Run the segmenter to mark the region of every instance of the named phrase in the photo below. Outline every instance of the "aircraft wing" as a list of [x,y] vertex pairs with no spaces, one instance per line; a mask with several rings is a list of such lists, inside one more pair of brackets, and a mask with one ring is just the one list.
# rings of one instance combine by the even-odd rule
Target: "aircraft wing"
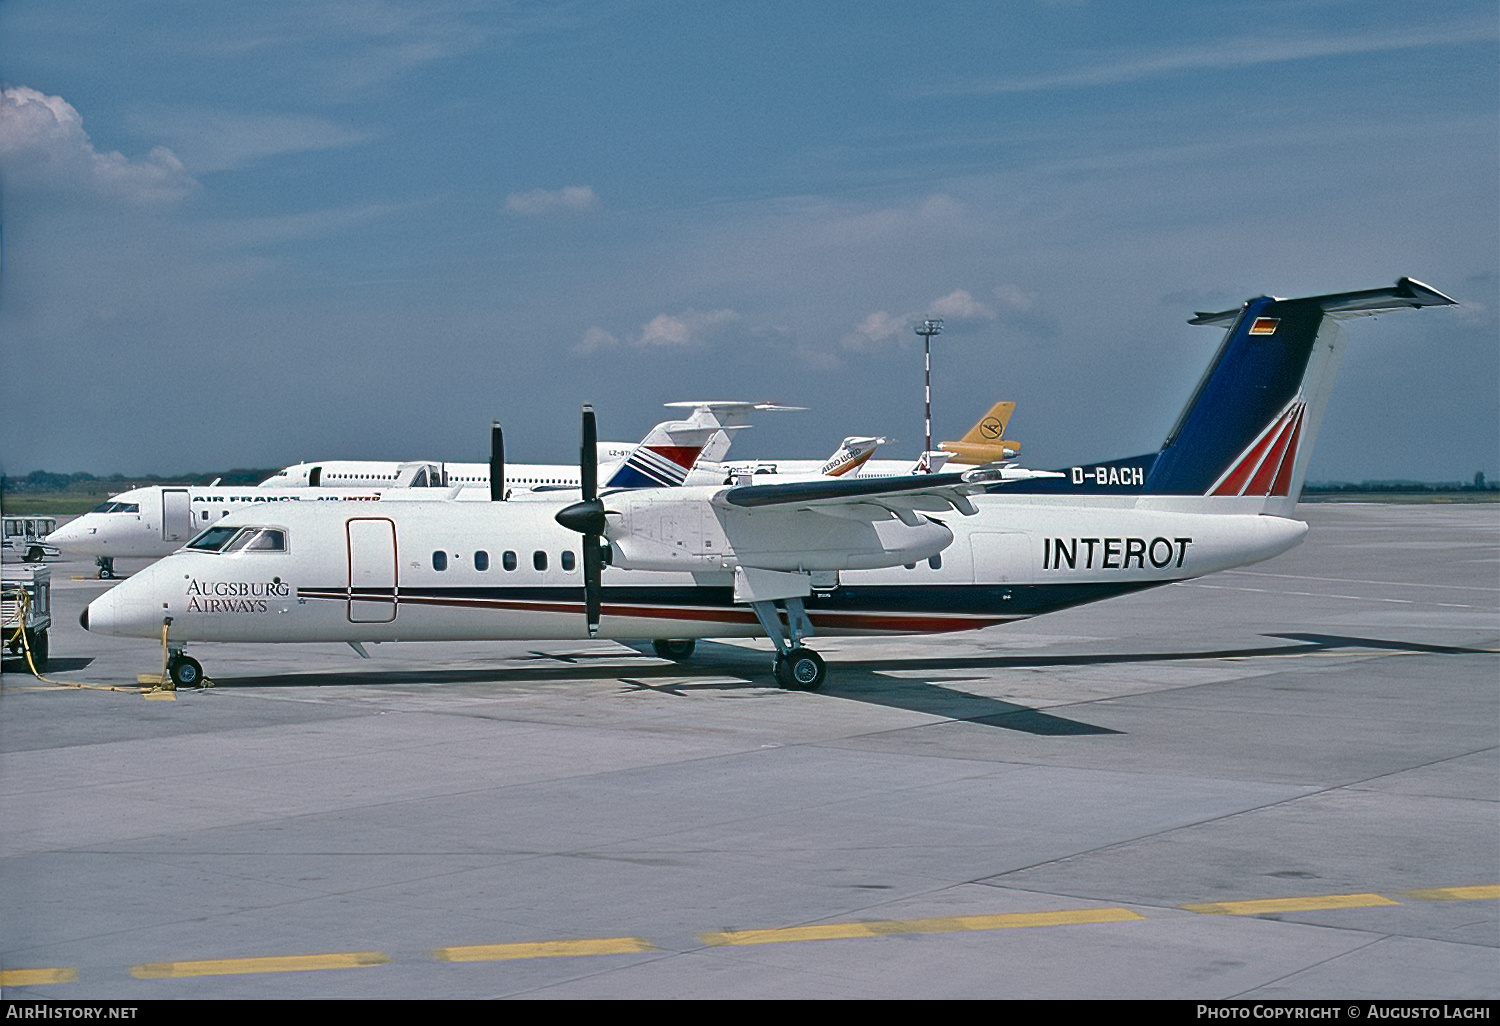
[[719,492],[713,500],[716,505],[749,509],[795,505],[838,516],[838,506],[877,507],[908,521],[916,511],[938,512],[952,508],[968,516],[977,511],[966,496],[985,491],[989,486],[1038,477],[1060,477],[1060,473],[1007,467],[987,466],[959,473],[934,474],[862,479],[835,478],[796,482],[732,487]]

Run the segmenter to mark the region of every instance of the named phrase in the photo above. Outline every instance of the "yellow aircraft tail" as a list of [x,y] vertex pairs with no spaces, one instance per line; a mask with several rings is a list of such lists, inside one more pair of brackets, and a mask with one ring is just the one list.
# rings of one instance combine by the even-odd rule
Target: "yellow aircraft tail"
[[1020,450],[1019,443],[1004,439],[1004,433],[1016,404],[1010,401],[997,402],[958,442],[941,442],[938,448],[952,454],[951,462],[959,464],[982,464],[1001,461],[1016,456]]

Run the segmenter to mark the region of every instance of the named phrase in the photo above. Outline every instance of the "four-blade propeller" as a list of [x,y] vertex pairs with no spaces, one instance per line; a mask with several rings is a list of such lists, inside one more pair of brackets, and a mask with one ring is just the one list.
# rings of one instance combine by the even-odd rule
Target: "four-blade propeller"
[[560,525],[583,535],[582,548],[585,610],[589,637],[596,636],[599,628],[601,601],[601,578],[605,555],[604,538],[606,524],[604,504],[598,496],[597,434],[594,408],[586,403],[582,410],[582,443],[580,451],[580,477],[582,500],[557,512],[554,518]]

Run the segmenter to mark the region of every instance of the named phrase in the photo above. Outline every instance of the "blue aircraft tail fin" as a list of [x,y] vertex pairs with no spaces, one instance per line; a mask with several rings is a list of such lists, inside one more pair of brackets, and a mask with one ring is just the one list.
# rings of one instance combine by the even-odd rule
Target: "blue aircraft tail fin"
[[1224,341],[1151,466],[1141,492],[1150,495],[1237,496],[1262,498],[1267,512],[1289,513],[1300,493],[1308,462],[1342,356],[1345,335],[1336,322],[1345,318],[1391,310],[1456,304],[1452,299],[1413,279],[1401,278],[1394,287],[1292,299],[1255,297],[1236,310],[1195,315],[1190,324],[1229,326]]

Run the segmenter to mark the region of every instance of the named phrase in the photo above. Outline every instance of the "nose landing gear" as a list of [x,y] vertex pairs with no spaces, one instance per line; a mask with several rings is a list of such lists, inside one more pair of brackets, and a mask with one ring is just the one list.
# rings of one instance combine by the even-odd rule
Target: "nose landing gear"
[[201,665],[197,660],[179,651],[171,656],[168,663],[168,674],[176,687],[200,687],[203,680],[203,673]]

